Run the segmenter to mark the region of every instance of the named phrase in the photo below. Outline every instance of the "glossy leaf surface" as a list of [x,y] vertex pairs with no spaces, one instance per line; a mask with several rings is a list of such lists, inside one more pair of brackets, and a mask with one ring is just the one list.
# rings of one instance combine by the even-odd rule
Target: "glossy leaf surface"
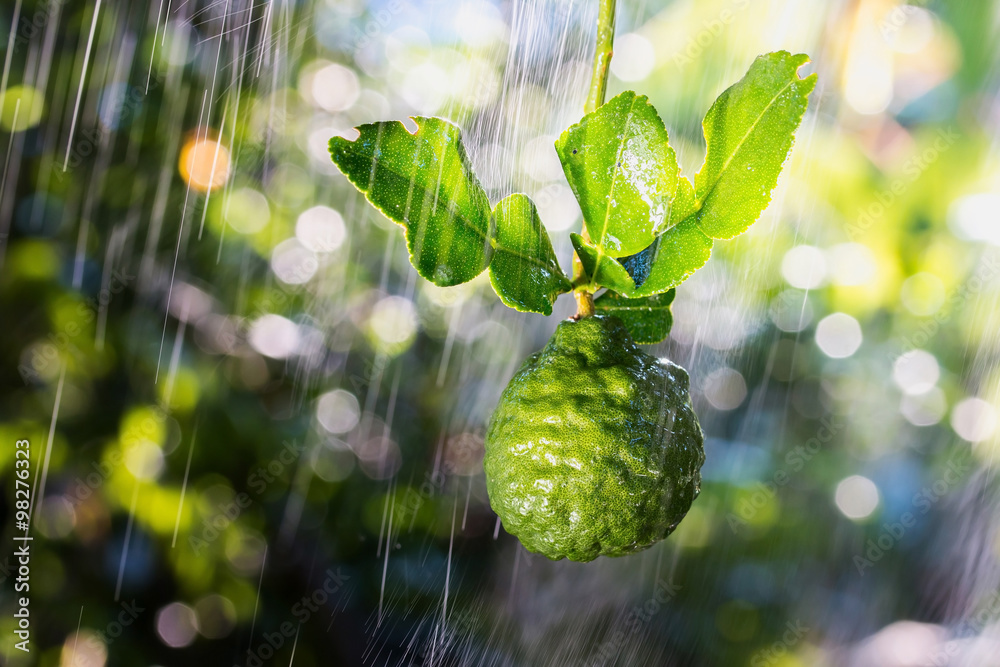
[[555,144],[568,181],[578,200],[592,244],[602,256],[620,257],[634,254],[646,248],[669,223],[670,207],[677,188],[678,170],[675,153],[668,143],[667,131],[661,119],[645,97],[626,90],[566,130]]
[[722,93],[709,110],[703,122],[707,151],[705,164],[695,177],[695,189],[700,208],[698,216],[703,231],[714,239],[730,239],[742,233],[757,220],[768,204],[806,108],[809,94],[816,84],[816,74],[800,79],[796,70],[808,61],[808,56],[780,51],[759,56],[742,79]]
[[547,233],[541,223],[535,206],[529,198],[522,194],[513,194],[499,202],[494,209],[497,228],[496,249],[489,270],[491,283],[505,305],[521,311],[551,314],[553,304],[557,296],[571,289],[570,281],[560,268]]
[[672,314],[670,308],[676,292],[672,289],[664,293],[642,298],[628,298],[609,290],[597,298],[594,303],[597,315],[612,315],[619,318],[625,325],[635,342],[646,344],[658,343],[665,339],[669,333],[672,325]]
[[413,117],[419,129],[412,135],[399,120],[358,126],[359,137],[353,141],[337,136],[329,141],[331,159],[369,201],[389,218],[404,227],[411,262],[421,276],[440,286],[451,286],[469,281],[485,269],[493,256],[495,229],[490,203],[473,172],[457,126],[441,118]]

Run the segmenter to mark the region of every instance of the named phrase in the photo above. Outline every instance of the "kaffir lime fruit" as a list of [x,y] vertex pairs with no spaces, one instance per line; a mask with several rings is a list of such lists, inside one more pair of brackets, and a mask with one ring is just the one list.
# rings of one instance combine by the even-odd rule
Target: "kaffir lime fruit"
[[590,561],[600,555],[619,556],[645,549],[674,531],[700,490],[700,468],[704,461],[703,434],[689,400],[687,371],[669,361],[657,359],[638,348],[618,318],[598,316],[562,322],[544,349],[528,358],[504,390],[486,435],[485,469],[490,502],[507,531],[517,536],[527,549],[551,558]]

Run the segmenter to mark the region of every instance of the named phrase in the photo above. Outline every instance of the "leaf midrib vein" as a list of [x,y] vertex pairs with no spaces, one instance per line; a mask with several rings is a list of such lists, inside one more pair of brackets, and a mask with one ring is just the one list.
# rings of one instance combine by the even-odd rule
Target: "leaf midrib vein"
[[620,307],[616,306],[604,306],[603,310],[614,311],[662,311],[660,310],[670,311],[670,305],[666,306],[624,306]]
[[[452,219],[457,219],[468,229],[473,232],[484,241],[490,241],[489,237],[471,222],[470,218],[461,212],[454,198],[447,197],[445,207],[453,213]],[[411,189],[418,188],[425,194],[421,201],[426,202],[428,198],[433,197],[432,210],[437,207],[438,192],[431,189],[426,185],[409,176],[387,166],[388,170],[400,178],[409,182]],[[408,199],[403,215],[409,217],[411,210]],[[377,208],[389,217],[389,213],[381,206],[370,201]],[[404,218],[403,222],[409,227],[410,221]],[[470,205],[475,206],[470,193]],[[466,174],[462,176],[469,180]],[[366,193],[371,191],[371,186],[369,188]]]
[[551,269],[550,265],[545,261],[541,260],[534,256],[527,255],[519,251],[504,245],[498,241],[495,246],[497,251],[510,254],[518,258],[534,264],[540,268]]
[[718,175],[705,195],[696,199],[697,207],[696,212],[701,209],[703,204],[715,189],[737,154],[741,151],[750,135],[754,131],[761,120],[771,108],[783,93],[798,82],[803,80],[796,77],[784,86],[772,97],[730,154],[720,169]]

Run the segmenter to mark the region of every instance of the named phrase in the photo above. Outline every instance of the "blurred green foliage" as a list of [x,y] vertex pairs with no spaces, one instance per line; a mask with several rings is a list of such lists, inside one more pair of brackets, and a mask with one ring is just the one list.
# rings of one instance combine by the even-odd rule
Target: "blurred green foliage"
[[[609,95],[631,87],[648,93],[668,126],[683,174],[690,178],[705,155],[700,124],[705,108],[764,51],[812,53],[820,84],[772,203],[748,234],[716,247],[707,266],[676,291],[672,337],[654,350],[686,367],[707,439],[704,491],[673,537],[642,555],[584,565],[540,562],[501,530],[487,504],[481,466],[482,430],[508,377],[573,308],[565,295],[548,318],[511,312],[496,299],[484,274],[468,285],[439,289],[414,275],[395,225],[371,210],[328,161],[327,140],[361,123],[422,113],[456,121],[491,200],[522,190],[531,196],[550,232],[579,229],[579,214],[551,147],[557,133],[581,114],[597,3],[370,2],[76,3],[25,0],[0,7],[7,87],[0,102],[0,234],[0,369],[0,503],[12,517],[13,440],[30,438],[33,476],[48,474],[32,520],[32,655],[12,649],[11,549],[0,551],[2,655],[9,665],[274,663],[317,664],[549,664],[820,665],[865,651],[862,640],[901,618],[953,627],[990,591],[968,589],[999,547],[968,535],[988,535],[990,493],[980,469],[997,455],[997,367],[997,95],[993,3],[752,3],[741,0],[664,4],[622,3]],[[908,511],[916,522],[898,539],[884,532]],[[573,250],[563,234],[551,234],[564,270]],[[143,609],[122,626],[123,603]]]

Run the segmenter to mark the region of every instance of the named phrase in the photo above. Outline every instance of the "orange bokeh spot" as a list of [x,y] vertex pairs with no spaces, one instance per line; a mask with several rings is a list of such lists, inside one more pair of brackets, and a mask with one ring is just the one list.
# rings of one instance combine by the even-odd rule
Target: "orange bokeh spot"
[[231,164],[229,150],[219,142],[211,139],[203,138],[190,138],[181,149],[178,168],[181,176],[193,189],[203,192],[207,192],[216,189],[225,184],[228,178]]

